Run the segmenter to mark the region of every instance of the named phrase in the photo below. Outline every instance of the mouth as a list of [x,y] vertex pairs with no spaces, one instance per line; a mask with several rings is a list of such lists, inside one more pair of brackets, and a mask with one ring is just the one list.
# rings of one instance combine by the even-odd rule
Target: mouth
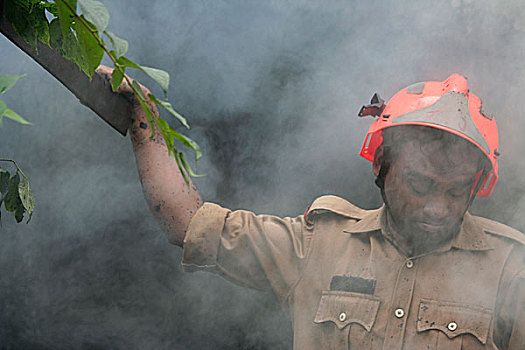
[[423,222],[419,221],[421,222],[417,222],[417,226],[423,230],[423,231],[435,233],[444,231],[446,226],[445,224],[439,223],[433,223]]

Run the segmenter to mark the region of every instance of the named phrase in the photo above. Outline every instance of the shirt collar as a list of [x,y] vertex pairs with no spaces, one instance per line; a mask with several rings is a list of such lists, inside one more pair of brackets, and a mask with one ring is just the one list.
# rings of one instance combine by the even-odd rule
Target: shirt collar
[[[445,246],[446,250],[453,248],[464,250],[481,251],[494,249],[487,243],[486,234],[483,229],[473,217],[467,212],[464,216],[460,231],[453,239],[450,244]],[[352,234],[372,232],[380,230],[385,227],[385,218],[386,210],[384,205],[377,209],[367,211],[363,218],[357,222],[350,225],[343,230],[344,232]],[[442,246],[438,251],[443,249]]]

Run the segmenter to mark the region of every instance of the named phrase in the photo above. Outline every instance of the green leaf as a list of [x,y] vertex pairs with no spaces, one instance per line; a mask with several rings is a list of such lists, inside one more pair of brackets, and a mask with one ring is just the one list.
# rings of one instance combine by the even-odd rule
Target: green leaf
[[[55,18],[49,23],[50,33],[50,42],[52,46],[56,49],[62,49],[63,43],[63,36],[62,31],[60,27],[59,19]],[[61,54],[64,56],[62,53]]]
[[201,159],[202,154],[201,150],[197,143],[188,137],[175,131],[176,130],[172,130],[172,136],[184,145],[192,149],[196,152],[195,158],[197,161],[200,157]]
[[[135,80],[132,80],[132,85],[138,92],[141,98],[145,99],[145,97],[143,93],[142,89],[139,84],[137,80],[133,79]],[[152,115],[151,112],[148,107],[147,110],[148,110],[150,115]]]
[[[151,129],[151,133],[150,138],[154,137],[155,133],[154,124],[154,117],[152,112],[148,106],[143,100],[139,98],[138,100],[142,108],[145,113],[149,123]],[[143,95],[142,91],[135,80],[133,80],[132,85],[136,88],[134,89],[138,89],[140,95]]]
[[108,38],[115,52],[116,56],[117,59],[127,53],[128,49],[128,45],[129,46],[127,41],[118,37],[114,34],[111,32],[105,29],[104,33]]
[[8,187],[8,191],[4,198],[4,203],[5,209],[9,212],[14,212],[18,207],[23,206],[19,197],[18,190],[19,178],[19,174],[17,173],[9,180]]
[[3,195],[7,192],[8,188],[9,180],[10,176],[9,172],[3,169],[0,169],[0,193]]
[[109,14],[104,4],[98,1],[92,0],[78,0],[78,5],[82,11],[82,15],[90,22],[94,24],[99,33],[102,33],[106,28],[109,22]]
[[183,154],[179,152],[175,152],[174,155],[176,161],[179,169],[187,185],[189,185],[189,179],[187,174],[185,170],[180,155]]
[[119,58],[118,59],[118,63],[123,66],[132,68],[141,69],[142,71],[142,67],[129,59],[123,56]]
[[112,90],[115,91],[116,91],[122,82],[122,81],[124,77],[122,73],[117,69],[115,68],[112,73],[112,80],[111,78]]
[[5,104],[6,103],[0,100],[0,127],[1,125],[1,118],[3,117],[4,113],[7,109],[7,105]]
[[28,180],[25,176],[23,176],[18,185],[18,190],[19,196],[24,208],[30,213],[34,211],[35,205],[35,200],[31,190],[30,187]]
[[50,45],[50,40],[49,25],[45,16],[45,14],[43,8],[38,11],[38,13],[37,17],[34,21],[34,26],[36,33],[36,35],[37,39],[48,46]]
[[68,32],[71,32],[71,28],[75,20],[75,16],[68,7],[66,3],[70,5],[70,7],[76,11],[77,5],[77,0],[56,0],[56,4],[59,22],[63,37],[67,37]]
[[156,118],[154,121],[157,127],[161,133],[166,142],[166,145],[168,149],[169,155],[176,160],[178,167],[186,183],[189,184],[188,174],[192,176],[205,176],[194,173],[184,156],[183,153],[177,151],[177,150],[174,146],[174,139],[182,140],[185,145],[187,146],[193,142],[192,148],[196,147],[200,158],[200,150],[197,144],[193,141],[185,136],[180,134],[170,127],[168,123],[164,119],[160,118]]
[[172,106],[169,102],[165,101],[158,100],[154,95],[150,94],[148,96],[152,101],[166,109],[169,112],[179,120],[185,127],[189,129],[189,125],[184,117],[174,110]]
[[29,44],[33,47],[37,46],[36,45],[36,36],[30,25],[28,20],[29,14],[29,8],[30,4],[14,0],[4,2],[4,12],[6,17],[8,21],[13,27],[18,34]]
[[188,137],[178,132],[171,127],[164,119],[159,117],[154,120],[159,129],[162,133],[167,143],[168,148],[171,148],[173,144],[173,139],[176,139],[183,144],[183,145],[192,149],[196,152],[196,160],[198,160],[202,155],[200,148],[197,143]]
[[52,46],[64,57],[76,63],[83,72],[88,72],[87,64],[83,56],[77,39],[73,32],[69,28],[64,38],[58,19],[54,19],[50,24],[50,41]]
[[168,73],[162,70],[154,68],[141,66],[142,70],[149,76],[157,82],[161,87],[163,90],[164,94],[166,96],[169,85],[169,80],[170,78]]
[[26,222],[27,225],[31,220],[33,215],[33,212],[31,212],[30,214],[29,212],[28,220]]
[[195,177],[200,177],[207,176],[204,174],[196,174],[192,169],[188,162],[187,162],[183,153],[181,151],[180,156],[181,160],[184,167],[190,176]]
[[171,134],[171,128],[167,122],[164,119],[160,118],[155,118],[154,121],[166,143],[166,146],[169,152],[170,156],[171,156],[174,150],[174,141],[173,136],[169,135]]
[[21,124],[27,125],[31,125],[32,123],[26,120],[18,114],[12,110],[8,108],[7,107],[3,114],[6,117]]
[[17,75],[0,74],[0,94],[3,94],[13,87],[20,78],[25,76],[27,74]]
[[23,216],[25,211],[25,208],[23,206],[19,206],[16,208],[15,215],[15,219],[17,223],[19,223],[23,220]]
[[100,64],[101,61],[104,54],[104,50],[99,44],[97,40],[93,35],[88,28],[87,29],[81,21],[77,20],[74,25],[74,27],[77,37],[82,54],[87,64],[87,70],[86,74],[91,78],[94,74],[95,70]]
[[40,3],[32,4],[27,1],[21,0],[4,1],[4,7],[6,18],[12,25],[18,34],[31,46],[36,49],[37,47],[37,39],[49,46],[49,31],[47,19],[45,15],[44,8]]
[[43,7],[54,16],[57,17],[58,17],[58,11],[55,3],[45,2],[47,3],[42,4]]

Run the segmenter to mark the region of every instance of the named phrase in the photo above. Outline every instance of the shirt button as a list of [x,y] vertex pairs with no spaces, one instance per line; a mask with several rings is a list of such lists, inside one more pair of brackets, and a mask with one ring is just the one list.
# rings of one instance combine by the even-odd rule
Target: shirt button
[[454,331],[456,330],[458,326],[457,323],[453,322],[450,322],[447,327],[450,331]]
[[346,320],[347,316],[345,312],[341,312],[339,316],[339,320],[342,322],[344,322]]
[[405,313],[403,309],[399,308],[395,310],[395,315],[397,318],[401,318],[403,317]]
[[407,262],[406,260],[406,267],[410,269],[411,268],[415,265],[414,264],[412,260],[408,260]]

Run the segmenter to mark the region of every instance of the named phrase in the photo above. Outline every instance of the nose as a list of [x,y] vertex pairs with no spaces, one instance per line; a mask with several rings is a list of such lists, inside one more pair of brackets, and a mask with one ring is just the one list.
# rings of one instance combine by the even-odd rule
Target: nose
[[447,218],[450,212],[449,208],[449,204],[444,194],[436,194],[438,195],[431,196],[426,202],[423,208],[423,212],[425,216],[432,220],[441,221]]

